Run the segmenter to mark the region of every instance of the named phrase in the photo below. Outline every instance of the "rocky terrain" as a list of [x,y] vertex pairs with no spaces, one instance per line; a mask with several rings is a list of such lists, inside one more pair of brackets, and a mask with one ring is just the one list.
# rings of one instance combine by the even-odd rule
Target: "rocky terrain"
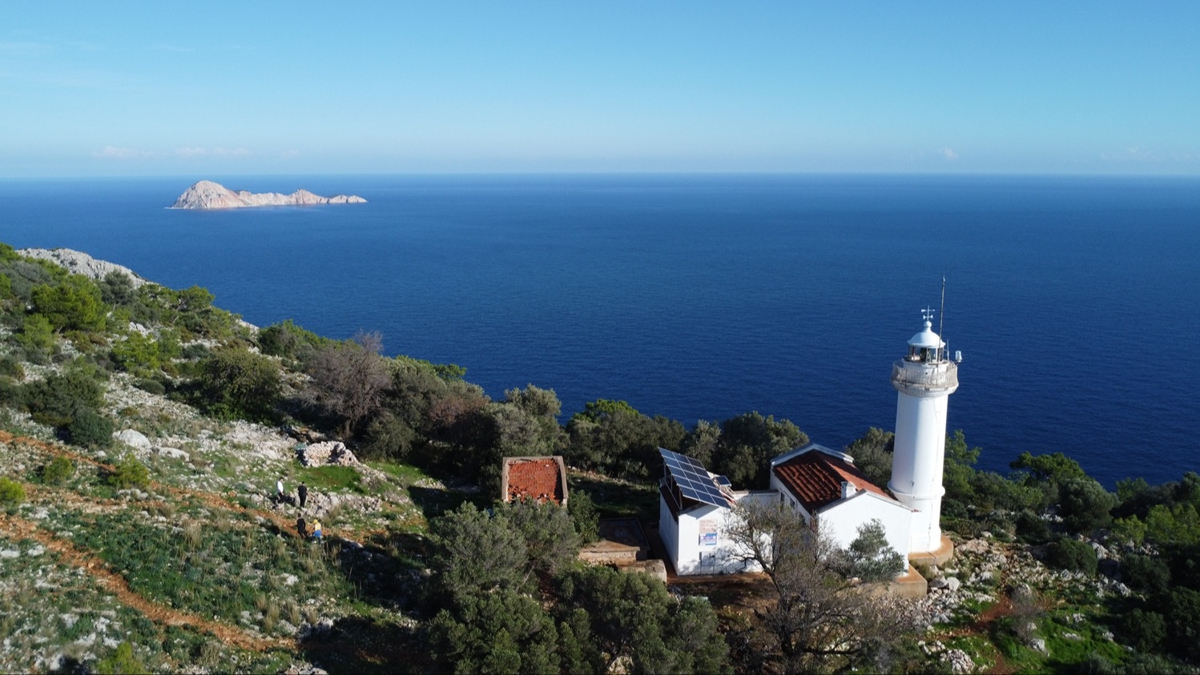
[[362,197],[342,195],[323,197],[301,188],[290,194],[272,193],[253,193],[244,190],[234,191],[212,181],[202,180],[189,187],[175,202],[170,208],[177,209],[206,210],[250,207],[366,203]]
[[82,275],[94,280],[101,280],[112,272],[117,272],[128,276],[135,289],[150,282],[126,267],[106,261],[95,259],[85,253],[69,249],[61,248],[51,249],[29,248],[18,250],[20,254],[28,257],[47,260],[63,267],[72,273]]
[[[40,348],[12,323],[0,326],[0,450],[0,672],[289,672],[439,672],[424,631],[432,624],[425,588],[431,576],[429,522],[465,501],[486,502],[476,485],[457,485],[460,475],[430,474],[415,466],[379,460],[291,417],[266,424],[213,414],[186,394],[189,378],[199,381],[205,356],[239,343],[244,356],[280,368],[280,400],[302,403],[298,395],[315,379],[310,372],[289,369],[286,356],[260,349],[259,332],[208,307],[186,315],[177,296],[122,267],[67,249],[27,249],[19,253],[52,262],[92,280],[125,273],[145,296],[164,297],[164,311],[136,324],[128,307],[110,312],[108,329],[47,336],[50,347]],[[940,567],[921,568],[930,592],[906,608],[921,636],[909,642],[913,667],[948,672],[1200,672],[1131,646],[1121,614],[1150,598],[1124,563],[1155,554],[1154,547],[1106,536],[1103,528],[1069,537],[1095,560],[1090,572],[1048,566],[1051,543],[1024,544],[1009,530],[963,521],[965,530],[953,532],[957,556]],[[96,415],[111,422],[102,442],[76,443],[51,416],[35,417],[24,396],[38,393],[35,385],[81,371],[86,360],[122,363],[100,376]],[[772,594],[767,578],[674,579],[670,589],[679,597],[703,593],[717,610],[732,645],[739,645],[750,617]],[[634,507],[654,487],[574,470],[572,480],[600,502]],[[18,268],[31,278],[54,281],[41,262],[21,261]],[[160,361],[152,370],[124,360],[134,346]],[[32,302],[7,300],[33,325]],[[1035,517],[1046,527],[1062,525],[1063,516],[1048,512]],[[145,352],[147,344],[173,341],[173,351]],[[322,522],[323,541],[309,537],[316,520]],[[88,298],[63,293],[86,309]],[[301,507],[297,487],[307,488],[307,502]]]

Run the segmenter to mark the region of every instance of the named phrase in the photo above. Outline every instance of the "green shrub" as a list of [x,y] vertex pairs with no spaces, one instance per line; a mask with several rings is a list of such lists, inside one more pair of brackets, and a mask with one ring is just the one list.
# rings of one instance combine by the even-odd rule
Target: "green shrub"
[[199,360],[207,358],[212,353],[208,346],[199,342],[188,344],[188,345],[182,348],[181,353],[182,357],[189,360]]
[[19,483],[0,476],[0,504],[15,504],[24,501],[26,497],[24,487]]
[[122,642],[117,647],[114,652],[96,663],[96,673],[103,675],[132,674],[149,672],[146,666],[134,655],[132,645],[128,642]]
[[119,489],[128,489],[134,487],[145,487],[149,485],[149,473],[147,467],[135,458],[131,456],[126,456],[115,465],[113,470],[107,475],[106,479],[109,484]]
[[103,301],[107,304],[117,307],[126,307],[132,305],[136,298],[136,290],[130,277],[124,273],[113,271],[98,283]]
[[1118,518],[1114,520],[1110,532],[1110,539],[1122,544],[1128,544],[1134,546],[1141,546],[1145,538],[1147,529],[1145,524],[1135,515],[1131,515],[1125,518]]
[[1123,557],[1120,568],[1123,581],[1133,589],[1153,595],[1166,593],[1169,589],[1171,579],[1170,570],[1166,562],[1157,557],[1131,553]]
[[148,393],[156,395],[165,395],[166,391],[164,384],[156,380],[150,379],[139,379],[134,382],[134,386],[139,389]]
[[85,409],[78,412],[66,427],[70,443],[82,447],[95,449],[111,447],[113,440],[114,424],[105,416],[92,410]]
[[115,342],[112,347],[112,359],[120,369],[126,372],[137,374],[149,374],[159,369],[161,364],[157,342],[151,337],[132,331],[125,340]]
[[0,377],[0,406],[6,406],[16,408],[22,407],[24,399],[24,388],[9,378],[4,377]]
[[864,581],[873,582],[892,580],[907,569],[907,561],[889,545],[881,520],[874,519],[858,527],[858,536],[847,549],[837,551],[835,566],[844,576],[860,578]]
[[274,415],[274,407],[281,390],[281,375],[279,365],[269,358],[241,349],[226,347],[217,350],[204,362],[202,373],[197,383],[201,398],[200,403],[212,414],[225,418],[243,418],[254,421],[270,421]]
[[290,319],[278,324],[274,324],[263,329],[257,334],[257,343],[262,353],[269,355],[292,359],[298,358],[302,359],[312,352],[315,348],[323,346],[331,342],[330,340],[297,326]]
[[88,364],[76,362],[62,374],[52,374],[42,380],[27,385],[24,394],[24,404],[36,421],[56,427],[65,427],[83,410],[97,410],[103,401],[102,373]]
[[573,522],[582,544],[594,543],[600,539],[598,526],[599,520],[599,513],[593,501],[588,493],[581,490],[568,493],[568,511]]
[[56,330],[77,330],[87,332],[104,330],[107,309],[102,300],[100,290],[94,283],[82,276],[71,275],[67,280],[56,285],[38,285],[31,290],[31,299],[36,313],[43,315]]
[[1016,534],[1022,542],[1034,544],[1044,543],[1052,537],[1048,523],[1031,511],[1025,510],[1018,514],[1015,520]]
[[1118,634],[1122,636],[1122,640],[1139,651],[1144,652],[1154,651],[1167,638],[1167,626],[1163,615],[1157,612],[1140,610],[1135,608],[1121,616]]
[[406,422],[387,411],[374,418],[368,426],[365,434],[361,457],[383,459],[400,462],[407,460],[414,442],[418,439],[418,433]]
[[25,317],[21,333],[17,335],[17,342],[28,351],[46,352],[52,349],[54,344],[53,326],[47,318],[39,314],[35,314]]
[[1200,658],[1200,591],[1178,586],[1170,594],[1166,608],[1167,631],[1172,651],[1181,657],[1193,660]]
[[48,484],[59,485],[64,483],[74,475],[75,469],[74,463],[66,457],[58,456],[42,468],[42,481]]
[[35,286],[56,283],[55,268],[61,276],[65,276],[65,269],[49,263],[51,267],[41,264],[41,261],[19,259],[11,261],[5,261],[3,268],[4,274],[9,278],[11,294],[24,302],[28,302],[31,297],[32,290]]
[[1086,543],[1070,538],[1065,537],[1052,542],[1047,549],[1047,561],[1051,566],[1070,571],[1081,571],[1089,575],[1095,575],[1098,565],[1098,561],[1094,550]]
[[1200,512],[1191,504],[1177,503],[1170,507],[1160,504],[1152,506],[1145,519],[1146,531],[1146,538],[1158,544],[1193,544],[1200,543]]
[[18,381],[24,379],[24,369],[20,361],[10,355],[0,358],[0,376],[5,376],[10,377]]
[[1107,526],[1111,521],[1111,510],[1116,504],[1116,495],[1108,492],[1096,481],[1088,477],[1066,479],[1058,485],[1060,512],[1069,531],[1086,534],[1098,528]]

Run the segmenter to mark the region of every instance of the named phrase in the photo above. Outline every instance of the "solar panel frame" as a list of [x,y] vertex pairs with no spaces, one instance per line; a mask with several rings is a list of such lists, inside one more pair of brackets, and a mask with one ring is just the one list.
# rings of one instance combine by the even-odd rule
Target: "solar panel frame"
[[675,481],[682,495],[690,499],[712,505],[726,508],[730,506],[730,500],[720,489],[708,472],[696,459],[662,448],[658,448],[662,457],[665,465]]

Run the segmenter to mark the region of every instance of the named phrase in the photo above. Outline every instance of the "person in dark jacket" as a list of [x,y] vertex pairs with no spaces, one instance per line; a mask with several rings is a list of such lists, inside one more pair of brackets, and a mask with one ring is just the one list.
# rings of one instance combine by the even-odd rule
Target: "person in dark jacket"
[[301,482],[298,488],[299,506],[302,510],[306,503],[307,496],[308,490],[304,482]]

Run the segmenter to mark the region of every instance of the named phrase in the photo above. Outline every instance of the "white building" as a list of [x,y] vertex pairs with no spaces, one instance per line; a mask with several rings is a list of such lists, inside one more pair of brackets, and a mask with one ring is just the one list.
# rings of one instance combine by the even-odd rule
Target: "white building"
[[927,312],[923,329],[910,340],[908,354],[893,364],[891,380],[898,393],[892,477],[886,490],[871,483],[847,455],[813,443],[772,459],[770,491],[734,492],[727,478],[708,472],[697,460],[660,448],[665,466],[660,486],[660,515],[659,532],[677,575],[710,574],[746,571],[731,543],[720,536],[732,523],[734,505],[743,499],[776,500],[789,504],[805,522],[816,526],[838,547],[845,548],[858,537],[859,528],[873,520],[880,520],[890,546],[907,559],[941,565],[953,555],[953,545],[939,530],[948,396],[958,388],[957,363],[946,358],[944,341],[934,332]]
[[775,458],[771,465],[771,488],[809,524],[814,525],[838,548],[847,548],[859,535],[859,528],[874,520],[879,520],[883,526],[890,546],[904,557],[908,557],[912,510],[869,481],[853,463],[853,457],[814,443]]
[[707,471],[696,459],[660,448],[664,463],[664,474],[660,482],[660,510],[659,533],[675,571],[680,575],[713,574],[760,571],[756,564],[748,566],[740,559],[742,554],[724,534],[732,524],[733,506],[743,500],[769,500],[777,498],[777,493],[770,491],[733,491],[727,478]]
[[888,488],[896,498],[914,510],[909,549],[911,553],[928,553],[936,559],[950,556],[946,549],[952,545],[940,532],[941,499],[945,492],[943,485],[944,451],[947,420],[948,398],[958,387],[957,364],[945,357],[945,344],[933,330],[927,309],[923,330],[910,338],[908,355],[893,364],[891,380],[898,394],[892,476]]

